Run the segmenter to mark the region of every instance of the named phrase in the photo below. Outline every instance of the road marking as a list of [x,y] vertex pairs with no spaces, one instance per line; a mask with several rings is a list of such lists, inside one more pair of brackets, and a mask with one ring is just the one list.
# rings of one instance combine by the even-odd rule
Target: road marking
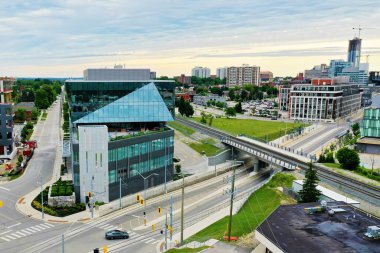
[[160,242],[160,240],[156,240],[151,243],[152,244],[156,244]]
[[28,228],[24,230],[28,231],[32,231],[30,232],[33,233],[38,232],[30,228]]
[[38,228],[44,230],[47,228],[40,225],[36,225],[33,227]]
[[18,223],[7,227],[7,228],[11,228],[19,225],[22,223]]
[[140,218],[140,216],[135,215],[131,215],[131,216],[136,218]]
[[0,187],[0,189],[7,190],[5,191],[10,191],[10,190],[4,187]]
[[41,230],[37,228],[35,228],[34,226],[28,229],[36,230],[40,232]]
[[20,231],[27,234],[33,234],[25,229],[24,229]]
[[54,227],[54,225],[49,223],[45,223],[44,225],[52,227]]
[[27,235],[23,233],[19,231],[14,233],[22,236],[26,236]]
[[[12,237],[20,238],[23,236],[20,236],[14,233],[11,234]],[[7,235],[7,237],[10,237],[10,235]]]
[[152,242],[157,240],[155,239],[152,239],[152,238],[144,242],[147,244],[148,244]]
[[1,233],[0,234],[1,235],[11,232],[13,230],[8,230],[10,231],[6,231]]
[[130,236],[131,235],[135,235],[137,233],[133,232],[128,232]]
[[2,237],[0,237],[0,239],[4,240],[8,242],[11,241],[9,239]]
[[14,237],[10,235],[6,235],[5,237],[11,239],[12,240],[17,238],[14,238]]
[[39,224],[40,227],[48,228],[52,228],[51,227],[45,224]]

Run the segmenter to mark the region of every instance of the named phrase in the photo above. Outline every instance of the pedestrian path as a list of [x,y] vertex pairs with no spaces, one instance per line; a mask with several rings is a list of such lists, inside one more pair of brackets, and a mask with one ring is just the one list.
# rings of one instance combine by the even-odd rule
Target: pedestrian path
[[10,229],[7,231],[0,233],[0,240],[6,241],[6,242],[31,235],[35,233],[41,232],[43,231],[54,227],[54,225],[49,223],[40,223],[42,224],[35,225],[27,228],[21,229],[17,231],[14,231]]

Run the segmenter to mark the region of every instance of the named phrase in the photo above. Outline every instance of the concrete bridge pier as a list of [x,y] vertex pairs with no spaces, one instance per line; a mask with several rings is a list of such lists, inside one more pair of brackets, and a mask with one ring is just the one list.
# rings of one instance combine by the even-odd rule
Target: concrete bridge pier
[[254,156],[253,161],[254,172],[258,172],[259,170],[259,160],[256,156],[255,158]]

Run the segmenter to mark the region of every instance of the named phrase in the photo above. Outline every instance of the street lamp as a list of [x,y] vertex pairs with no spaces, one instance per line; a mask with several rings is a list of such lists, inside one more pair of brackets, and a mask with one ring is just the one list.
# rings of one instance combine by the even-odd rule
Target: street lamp
[[139,171],[135,170],[130,170],[136,172],[143,178],[144,182],[144,224],[146,227],[146,179],[147,179],[152,176],[157,176],[160,174],[154,173],[153,173],[149,175],[146,177],[143,176]]

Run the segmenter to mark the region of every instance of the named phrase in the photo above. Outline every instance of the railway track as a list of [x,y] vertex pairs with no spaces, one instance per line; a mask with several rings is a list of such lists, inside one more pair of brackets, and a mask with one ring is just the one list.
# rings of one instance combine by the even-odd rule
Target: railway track
[[[287,161],[291,161],[297,164],[299,168],[306,169],[309,165],[309,161],[307,161],[307,158],[302,159],[292,153],[283,150],[279,151],[278,149],[263,143],[257,144],[240,139],[222,131],[218,130],[187,120],[180,118],[175,119],[182,124],[194,129],[200,132],[218,139],[222,140],[226,140],[226,139],[234,141],[234,142],[252,149],[259,149],[265,152],[272,154],[279,159],[283,159]],[[317,173],[320,178],[327,180],[350,189],[355,193],[361,194],[372,198],[375,202],[378,206],[380,202],[380,187],[375,186],[367,184],[358,180],[345,176],[332,171],[326,167],[320,164],[314,164],[313,166],[317,169]]]

